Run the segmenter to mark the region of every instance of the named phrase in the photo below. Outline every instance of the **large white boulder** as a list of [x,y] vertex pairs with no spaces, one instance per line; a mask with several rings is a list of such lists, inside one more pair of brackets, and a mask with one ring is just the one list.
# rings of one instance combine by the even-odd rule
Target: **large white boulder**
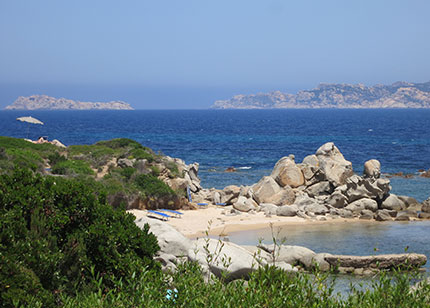
[[292,265],[301,264],[305,265],[309,264],[309,260],[312,260],[316,255],[316,253],[309,249],[305,247],[292,245],[266,245],[262,244],[257,246],[269,253],[274,258],[276,262],[285,262]]
[[225,273],[228,280],[247,278],[251,272],[257,269],[260,265],[261,260],[256,259],[253,253],[238,245],[233,243],[214,239],[202,239],[195,240],[192,247],[188,252],[188,256],[191,261],[196,261],[201,265],[203,269],[208,269],[213,274],[218,277],[222,277],[223,273]]
[[382,203],[381,205],[381,209],[393,210],[398,211],[405,209],[405,206],[403,202],[394,194],[390,194]]
[[305,180],[302,172],[300,168],[295,164],[294,160],[294,156],[290,155],[289,157],[284,157],[279,160],[276,164],[273,170],[271,175],[279,184],[279,185],[283,187],[288,185],[293,188],[298,187],[305,184]]
[[350,212],[358,213],[362,211],[363,210],[369,210],[373,212],[374,212],[378,210],[378,203],[374,200],[366,198],[362,198],[351,203],[346,206],[345,209],[352,211]]
[[376,179],[380,177],[381,173],[381,165],[379,161],[375,159],[371,159],[371,160],[366,161],[364,165],[364,172],[363,172],[365,177],[371,177]]
[[269,198],[264,201],[267,202],[274,204],[278,206],[287,205],[293,204],[295,200],[295,194],[293,190],[293,189],[288,186],[285,186],[285,187],[275,194]]
[[320,168],[326,176],[327,180],[331,182],[334,186],[338,186],[343,185],[346,181],[346,179],[353,175],[352,163],[346,160],[342,154],[333,142],[328,142],[320,147],[317,151],[316,155],[318,159]]
[[278,207],[276,211],[276,215],[278,216],[282,216],[291,217],[296,216],[298,211],[298,207],[297,206],[293,204],[294,205],[286,205]]
[[233,204],[233,208],[239,211],[244,212],[248,212],[252,210],[256,210],[258,207],[258,206],[254,200],[246,198],[245,196],[239,196],[238,201]]
[[254,199],[260,204],[261,203],[271,203],[271,198],[280,191],[281,191],[281,188],[273,178],[269,176],[265,176],[257,183],[252,187],[254,193],[253,194]]
[[187,256],[189,250],[192,246],[192,242],[181,233],[173,227],[165,222],[159,220],[146,217],[142,217],[134,221],[139,228],[143,229],[145,224],[149,224],[151,232],[157,237],[158,243],[160,247],[160,254],[164,254],[173,255],[177,257]]

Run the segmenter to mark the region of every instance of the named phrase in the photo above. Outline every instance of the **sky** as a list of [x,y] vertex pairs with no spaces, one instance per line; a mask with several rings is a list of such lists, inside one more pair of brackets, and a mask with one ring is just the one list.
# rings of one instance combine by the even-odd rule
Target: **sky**
[[430,80],[430,17],[430,0],[362,0],[358,1],[332,0],[227,0],[184,0],[180,1],[170,0],[122,0],[61,1],[55,0],[0,0],[0,108],[10,104],[18,95],[44,94],[82,100],[125,100],[140,109],[157,109],[208,108],[216,99],[227,99],[234,95],[279,90],[293,93],[301,89],[315,88],[320,82],[341,83],[388,84],[398,81],[424,82]]

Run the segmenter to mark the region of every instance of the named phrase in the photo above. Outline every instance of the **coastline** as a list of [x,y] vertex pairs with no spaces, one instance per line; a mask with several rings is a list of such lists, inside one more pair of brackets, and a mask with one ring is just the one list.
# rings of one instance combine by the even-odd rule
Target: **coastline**
[[[221,213],[225,208],[212,205],[208,207],[195,210],[182,210],[183,215],[179,219],[173,218],[168,220],[167,223],[172,226],[186,237],[192,239],[205,236],[207,231],[210,236],[226,236],[230,233],[235,232],[255,230],[269,228],[271,224],[273,227],[300,225],[333,224],[341,224],[354,222],[379,223],[375,221],[361,220],[358,218],[340,218],[324,220],[308,219],[297,217],[284,217],[275,215],[268,217],[262,212],[258,212],[254,214],[244,213],[233,216],[228,216]],[[147,215],[147,210],[127,210],[138,219]]]

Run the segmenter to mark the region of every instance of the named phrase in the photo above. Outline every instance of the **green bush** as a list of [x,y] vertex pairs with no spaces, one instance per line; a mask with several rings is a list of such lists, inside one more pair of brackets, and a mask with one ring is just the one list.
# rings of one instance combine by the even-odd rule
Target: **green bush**
[[154,176],[158,177],[161,171],[160,170],[157,166],[153,165],[155,166],[150,166],[151,174]]
[[32,150],[15,148],[11,148],[6,150],[6,155],[10,157],[14,164],[22,168],[28,168],[34,171],[40,169],[43,163],[42,157]]
[[134,273],[139,274],[143,268],[158,269],[152,258],[159,248],[155,236],[149,233],[149,226],[141,231],[134,223],[134,216],[126,213],[123,209],[116,210],[107,204],[104,193],[96,193],[90,185],[86,185],[75,180],[34,175],[29,171],[18,169],[11,175],[0,175],[0,242],[0,290],[1,301],[5,307],[15,306],[17,302],[32,307],[32,298],[36,297],[45,307],[51,307],[62,293],[72,295],[81,290],[91,290],[94,276],[103,277],[103,288],[113,287],[116,280],[129,277]]
[[92,175],[95,173],[94,172],[91,168],[88,163],[82,160],[65,160],[59,162],[53,166],[51,170],[53,174],[68,175]]
[[113,149],[106,146],[98,145],[73,145],[68,147],[69,158],[77,158],[84,159],[90,163],[90,164],[96,168],[101,166],[107,163],[111,158],[117,154]]
[[170,172],[170,173],[169,177],[174,178],[179,177],[183,177],[182,173],[181,175],[180,173],[177,164],[173,162],[169,162],[165,164],[167,168]]
[[120,172],[122,176],[128,180],[130,179],[132,175],[136,172],[136,169],[131,167],[127,167],[122,169],[121,170]]
[[147,161],[151,163],[152,162],[155,160],[155,154],[151,153],[149,150],[142,147],[143,148],[137,148],[130,151],[130,158],[141,159],[146,159]]
[[50,165],[53,166],[57,164],[58,163],[66,161],[67,159],[66,157],[62,155],[57,152],[54,153],[48,156],[48,160]]
[[176,196],[176,193],[166,184],[155,176],[151,175],[140,174],[135,178],[135,182],[138,187],[143,194],[147,197],[159,197],[172,196]]
[[139,143],[131,139],[125,138],[116,138],[118,139],[114,139],[105,141],[100,141],[95,144],[96,145],[104,146],[110,148],[114,149],[123,148],[139,148],[144,147]]

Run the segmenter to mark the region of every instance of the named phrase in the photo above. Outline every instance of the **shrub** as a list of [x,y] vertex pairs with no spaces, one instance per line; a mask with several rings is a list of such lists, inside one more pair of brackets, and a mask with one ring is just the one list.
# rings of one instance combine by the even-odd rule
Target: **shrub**
[[149,162],[151,163],[152,162],[155,160],[155,154],[151,153],[149,150],[142,147],[143,148],[137,148],[130,151],[130,158],[141,159],[145,159]]
[[139,187],[141,192],[147,197],[159,197],[172,196],[176,196],[176,193],[166,184],[155,176],[151,175],[139,174],[135,179],[135,184]]
[[57,152],[54,153],[48,156],[48,159],[51,166],[53,166],[57,164],[58,163],[66,161],[68,159],[65,156],[61,155]]
[[34,171],[35,171],[40,168],[41,168],[43,161],[41,157],[35,152],[30,150],[24,149],[15,148],[11,148],[6,150],[6,153],[10,158],[16,166],[18,166],[22,168],[28,168]]
[[44,307],[52,306],[56,297],[62,293],[74,294],[80,290],[91,287],[94,276],[103,277],[103,289],[114,286],[114,280],[129,277],[134,273],[140,273],[142,268],[158,269],[152,258],[159,248],[155,236],[149,232],[148,225],[141,231],[134,223],[134,216],[126,213],[123,209],[116,210],[107,204],[104,193],[96,194],[92,186],[83,184],[75,180],[34,175],[29,171],[18,169],[11,175],[0,176],[0,251],[0,279],[1,301],[4,306],[14,306],[18,300],[23,305],[31,306],[31,298],[36,297],[41,301]]
[[131,167],[127,167],[122,169],[121,170],[120,172],[122,176],[128,180],[130,179],[132,175],[136,172],[136,169]]
[[65,160],[59,162],[53,166],[51,170],[53,174],[68,175],[92,175],[95,173],[94,172],[90,167],[88,163],[82,160]]
[[96,145],[104,146],[110,148],[114,149],[130,147],[128,148],[139,148],[144,147],[139,143],[131,139],[125,138],[116,138],[118,139],[114,139],[105,141],[100,141],[95,144]]
[[106,146],[98,145],[74,145],[68,147],[69,157],[77,157],[82,158],[90,162],[93,167],[99,167],[107,163],[111,157],[112,157],[117,153],[113,149]]

